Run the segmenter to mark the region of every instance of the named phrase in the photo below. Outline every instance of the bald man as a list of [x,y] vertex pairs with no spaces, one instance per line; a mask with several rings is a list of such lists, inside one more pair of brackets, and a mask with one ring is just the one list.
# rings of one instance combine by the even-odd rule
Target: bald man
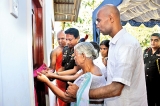
[[[112,37],[110,41],[110,45],[108,57],[107,70],[107,82],[106,86],[95,89],[90,90],[90,91],[89,95],[91,99],[97,99],[106,98],[104,104],[104,106],[148,106],[147,101],[146,91],[145,80],[144,70],[143,55],[141,47],[138,41],[124,29],[123,28],[121,24],[119,11],[116,7],[111,4],[107,4],[100,9],[97,14],[97,27],[103,35],[108,35]],[[77,86],[71,83],[66,92],[66,96],[76,97],[77,87]]]
[[[66,47],[66,36],[63,30],[62,30],[58,32],[57,35],[57,39],[59,46],[58,46],[53,50],[52,51],[50,55],[50,68],[53,68],[51,69],[56,70],[56,67],[60,68],[61,67],[62,58],[63,57],[62,52],[65,45]],[[59,58],[61,58],[60,60],[61,60],[60,62],[58,61],[59,62],[55,61]],[[57,67],[57,64],[56,63],[60,63]]]
[[[50,68],[51,68],[57,72],[62,66],[61,66],[63,58],[63,52],[62,52],[65,45],[66,47],[66,35],[62,29],[61,31],[59,31],[57,35],[57,39],[59,46],[57,47],[51,52],[50,57]],[[56,84],[61,90],[65,91],[66,89],[66,82],[60,80],[56,80]],[[57,102],[56,106],[67,106],[67,102],[66,104],[65,102],[58,98],[57,101]],[[53,105],[52,103],[51,105]]]

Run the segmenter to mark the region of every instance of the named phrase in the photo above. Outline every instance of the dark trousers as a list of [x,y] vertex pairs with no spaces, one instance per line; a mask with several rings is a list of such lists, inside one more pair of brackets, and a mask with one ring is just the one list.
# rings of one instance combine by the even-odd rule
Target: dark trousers
[[156,78],[156,80],[152,78],[147,78],[146,81],[147,92],[148,106],[160,106],[160,80],[157,80]]

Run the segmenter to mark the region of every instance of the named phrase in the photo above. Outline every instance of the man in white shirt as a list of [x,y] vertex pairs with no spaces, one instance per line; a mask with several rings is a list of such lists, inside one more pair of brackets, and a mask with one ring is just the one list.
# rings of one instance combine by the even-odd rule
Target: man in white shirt
[[[110,44],[108,57],[107,68],[107,84],[106,86],[95,89],[90,90],[89,94],[90,98],[95,99],[106,98],[104,106],[148,106],[147,101],[146,90],[145,79],[144,70],[143,55],[141,47],[138,41],[132,36],[124,29],[122,27],[120,19],[120,14],[118,8],[110,4],[107,4],[100,9],[97,15],[97,27],[103,35],[108,35],[112,37],[111,41],[110,39]],[[76,86],[72,84],[70,84],[70,85],[66,92],[67,92],[68,97],[69,96],[75,97],[76,91]]]

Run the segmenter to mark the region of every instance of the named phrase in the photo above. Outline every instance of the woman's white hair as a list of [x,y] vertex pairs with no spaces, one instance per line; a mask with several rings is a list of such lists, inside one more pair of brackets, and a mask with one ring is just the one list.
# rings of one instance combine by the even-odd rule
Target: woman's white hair
[[79,54],[83,54],[81,53],[85,54],[85,56],[92,59],[92,60],[97,58],[98,56],[98,54],[94,47],[91,43],[87,42],[80,42],[82,43],[78,43],[78,44],[74,46],[74,51],[75,49],[78,53]]

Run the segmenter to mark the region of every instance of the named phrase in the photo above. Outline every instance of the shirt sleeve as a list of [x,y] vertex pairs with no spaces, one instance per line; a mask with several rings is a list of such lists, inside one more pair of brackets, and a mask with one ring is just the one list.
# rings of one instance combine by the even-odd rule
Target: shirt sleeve
[[78,77],[74,82],[74,84],[75,84],[79,87],[81,83],[82,83],[84,79],[84,75],[82,75]]

